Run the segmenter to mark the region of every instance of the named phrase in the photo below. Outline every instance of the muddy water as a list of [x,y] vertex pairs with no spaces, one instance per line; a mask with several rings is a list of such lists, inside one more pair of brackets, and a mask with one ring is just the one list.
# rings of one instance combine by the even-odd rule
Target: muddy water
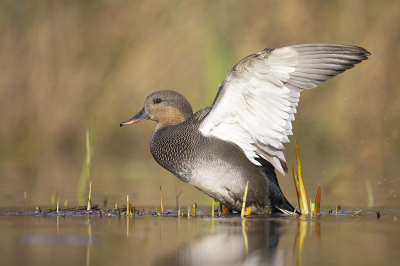
[[186,218],[145,216],[132,218],[120,217],[106,217],[70,216],[64,217],[57,216],[38,217],[31,215],[0,215],[0,265],[219,265],[395,265],[399,265],[400,257],[400,212],[395,210],[381,210],[381,217],[377,219],[375,211],[364,210],[355,215],[358,210],[344,210],[336,215],[334,210],[332,214],[326,213],[319,217],[310,218],[265,216],[242,219],[234,215],[228,218]]

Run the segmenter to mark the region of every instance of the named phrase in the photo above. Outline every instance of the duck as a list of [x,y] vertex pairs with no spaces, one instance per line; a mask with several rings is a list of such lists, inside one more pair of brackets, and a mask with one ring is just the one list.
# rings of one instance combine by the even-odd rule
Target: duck
[[284,175],[288,170],[282,144],[289,142],[288,136],[292,135],[292,123],[301,92],[317,87],[318,84],[334,77],[368,58],[371,54],[363,48],[349,45],[329,44],[304,44],[278,48],[268,48],[244,58],[228,70],[226,77],[219,86],[212,104],[194,113],[190,102],[180,93],[170,90],[155,91],[146,97],[143,108],[132,118],[119,124],[123,126],[149,120],[158,122],[150,141],[150,150],[155,161],[182,181],[191,185],[225,206],[224,214],[231,210],[241,212],[245,188],[248,183],[246,203],[246,214],[267,214],[279,212],[289,213],[295,211],[282,192],[277,178],[276,171]]

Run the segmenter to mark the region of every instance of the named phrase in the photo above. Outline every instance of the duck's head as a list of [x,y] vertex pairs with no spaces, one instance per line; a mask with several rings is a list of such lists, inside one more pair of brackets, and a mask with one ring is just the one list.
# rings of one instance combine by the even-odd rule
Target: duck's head
[[146,120],[152,120],[158,122],[156,129],[157,130],[162,128],[179,124],[183,122],[188,118],[193,115],[191,104],[189,102],[184,96],[177,92],[169,90],[164,90],[151,93],[146,99],[144,105],[143,109],[132,118],[121,123],[120,126],[127,125]]

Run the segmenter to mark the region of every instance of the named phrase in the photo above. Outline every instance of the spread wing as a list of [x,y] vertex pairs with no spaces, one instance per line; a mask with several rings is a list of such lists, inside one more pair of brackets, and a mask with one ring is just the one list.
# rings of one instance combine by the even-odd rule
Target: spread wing
[[238,145],[250,161],[257,165],[261,165],[254,159],[260,156],[267,160],[283,174],[287,171],[286,163],[283,151],[284,147],[282,143],[289,142],[288,135],[292,135],[292,123],[301,91],[314,88],[320,83],[332,78],[368,58],[370,54],[363,48],[345,45],[321,44],[306,44],[275,49],[267,48],[260,52],[249,56],[243,59],[229,71],[225,80],[220,84],[219,89],[211,110],[200,126],[200,130],[204,136],[213,136],[223,140],[230,141]]

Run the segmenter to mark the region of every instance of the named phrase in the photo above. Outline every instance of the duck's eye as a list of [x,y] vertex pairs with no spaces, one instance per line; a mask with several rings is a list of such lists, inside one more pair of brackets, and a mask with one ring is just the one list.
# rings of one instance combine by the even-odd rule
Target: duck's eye
[[159,98],[158,98],[154,100],[154,103],[158,103],[157,104],[162,102],[163,101]]

